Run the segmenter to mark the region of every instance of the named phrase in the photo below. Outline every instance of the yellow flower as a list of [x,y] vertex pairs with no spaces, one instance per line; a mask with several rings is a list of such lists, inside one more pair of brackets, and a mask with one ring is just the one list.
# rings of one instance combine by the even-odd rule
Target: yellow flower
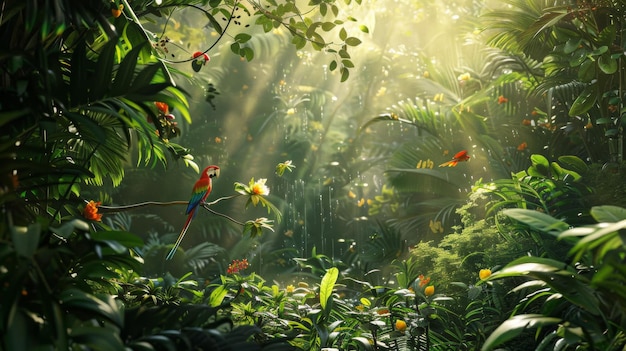
[[399,332],[403,332],[406,330],[407,326],[406,322],[398,319],[397,321],[396,319],[395,326],[396,330],[401,331]]
[[267,180],[268,179],[260,179],[254,183],[251,188],[251,194],[254,195],[260,195],[264,196],[269,195],[270,190],[269,189],[265,184]]
[[286,292],[289,293],[293,293],[295,290],[295,286],[293,285],[288,285],[286,288]]
[[481,280],[487,279],[492,273],[490,269],[481,269],[479,272],[479,276]]
[[430,285],[425,288],[424,293],[426,296],[430,296],[434,295],[435,291],[435,287],[432,285]]

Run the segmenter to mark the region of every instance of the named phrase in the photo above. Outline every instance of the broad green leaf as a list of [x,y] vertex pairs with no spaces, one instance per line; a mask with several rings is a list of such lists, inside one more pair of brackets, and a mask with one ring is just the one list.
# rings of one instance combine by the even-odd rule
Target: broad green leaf
[[90,233],[90,236],[92,240],[107,242],[110,241],[114,241],[122,245],[126,248],[130,248],[141,247],[144,245],[143,240],[139,237],[129,232],[121,231],[99,231]]
[[35,252],[39,244],[40,237],[41,233],[41,225],[38,221],[26,227],[10,226],[11,238],[16,251],[19,255],[27,258],[31,258]]
[[602,206],[598,206],[592,207],[590,212],[592,216],[597,222],[601,223],[605,222],[612,223],[618,222],[626,219],[626,209],[622,207],[607,205]]
[[89,312],[95,314],[93,317],[97,319],[105,318],[112,322],[119,327],[123,327],[123,315],[114,299],[112,295],[104,295],[100,298],[75,288],[70,288],[63,291],[60,296],[60,300],[64,308],[70,310],[76,309]]
[[572,105],[569,111],[569,116],[576,116],[581,115],[589,111],[596,101],[598,88],[597,84],[592,84],[587,86],[575,100]]
[[580,66],[578,70],[578,78],[583,82],[591,82],[596,76],[596,65],[594,61],[590,60],[585,60]]
[[75,343],[84,347],[87,347],[92,350],[105,351],[125,350],[124,345],[118,333],[110,329],[97,326],[78,326],[76,327],[68,328],[69,335]]
[[516,315],[507,320],[494,330],[482,346],[481,351],[489,351],[502,344],[513,339],[521,334],[525,329],[538,328],[554,325],[561,322],[560,318],[544,316],[540,314],[525,314],[523,315]]
[[545,156],[538,154],[533,154],[530,158],[532,165],[528,170],[528,174],[532,176],[543,177],[550,178],[550,166],[549,162]]
[[213,307],[217,307],[217,306],[221,305],[228,292],[228,290],[225,286],[221,285],[216,288],[216,289],[212,291],[209,300],[209,305]]
[[605,74],[609,74],[609,75],[614,73],[617,71],[618,67],[617,59],[613,59],[610,54],[610,53],[607,52],[599,57],[597,63],[598,61],[598,66]]
[[577,50],[582,42],[582,38],[578,37],[573,37],[566,41],[564,48],[563,47],[564,53],[569,54]]
[[326,310],[327,305],[332,296],[333,291],[335,284],[337,280],[339,271],[336,267],[332,267],[328,269],[321,281],[320,288],[320,304],[323,310]]
[[584,174],[588,171],[588,167],[584,161],[578,157],[577,156],[569,155],[564,155],[566,156],[562,156],[558,157],[558,161],[565,165],[569,169],[573,170],[579,174]]

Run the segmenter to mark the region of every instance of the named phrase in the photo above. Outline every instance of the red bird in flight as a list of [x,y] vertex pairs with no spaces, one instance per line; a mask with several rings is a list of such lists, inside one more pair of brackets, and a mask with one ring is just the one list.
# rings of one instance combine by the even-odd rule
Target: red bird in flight
[[452,160],[446,162],[439,165],[439,167],[454,167],[460,162],[468,161],[470,158],[469,154],[468,156],[466,150],[459,151],[461,152],[456,153],[452,159]]

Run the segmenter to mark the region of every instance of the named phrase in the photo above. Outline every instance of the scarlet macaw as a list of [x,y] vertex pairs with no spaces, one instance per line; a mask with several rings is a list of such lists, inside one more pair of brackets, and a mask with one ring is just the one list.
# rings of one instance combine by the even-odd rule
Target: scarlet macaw
[[203,204],[210,193],[212,189],[212,178],[219,176],[220,170],[219,166],[212,165],[207,167],[202,171],[200,179],[195,184],[192,191],[192,195],[187,208],[186,213],[188,217],[174,246],[168,254],[166,260],[172,259],[185,235],[188,228],[194,216],[195,216],[198,205]]
[[439,165],[439,167],[454,167],[460,162],[466,161],[470,159],[470,156],[468,155],[466,150],[463,150],[455,154],[451,161],[448,161]]

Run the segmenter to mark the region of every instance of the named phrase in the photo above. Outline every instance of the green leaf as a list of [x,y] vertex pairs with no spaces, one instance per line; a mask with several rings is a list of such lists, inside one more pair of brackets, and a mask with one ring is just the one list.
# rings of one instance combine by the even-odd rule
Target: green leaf
[[482,346],[481,351],[486,351],[491,350],[498,346],[519,336],[524,330],[532,328],[540,328],[546,326],[556,325],[562,321],[560,318],[544,316],[540,314],[524,314],[514,316],[507,320],[494,330]]
[[246,33],[240,33],[236,35],[234,39],[238,42],[243,43],[247,42],[248,41],[252,38],[252,36]]
[[325,22],[323,23],[322,23],[321,27],[323,30],[328,32],[329,31],[333,29],[333,28],[337,25],[331,22]]
[[117,43],[117,39],[111,39],[103,48],[99,55],[95,71],[96,75],[90,83],[89,88],[89,96],[92,101],[101,100],[109,90],[111,85],[113,67],[116,54]]
[[70,86],[70,101],[73,106],[84,105],[87,101],[88,93],[87,88],[88,84],[87,75],[89,64],[91,63],[86,56],[86,45],[84,40],[80,40],[76,45],[72,54],[71,62],[72,68],[81,68],[79,69],[71,69],[69,88]]
[[582,42],[582,38],[577,37],[573,37],[569,39],[568,39],[564,47],[564,53],[569,54],[577,50]]
[[546,177],[546,178],[550,177],[550,165],[548,160],[543,155],[537,154],[533,154],[530,158],[532,165],[528,170],[528,174],[532,176],[542,177]]
[[11,226],[10,228],[13,244],[18,255],[28,258],[32,257],[38,247],[41,233],[41,225],[38,221],[26,227]]
[[320,288],[320,303],[322,310],[326,310],[326,308],[332,296],[333,291],[335,284],[337,280],[339,271],[336,267],[330,267],[327,271],[321,281]]
[[613,223],[621,221],[626,219],[626,209],[622,207],[607,205],[602,206],[594,206],[590,211],[591,216],[599,223],[607,222],[608,223]]
[[618,64],[617,59],[613,59],[610,54],[610,53],[607,52],[599,57],[597,63],[598,61],[598,66],[603,73],[608,74],[612,74],[616,72],[618,68]]
[[329,65],[329,69],[330,71],[334,71],[337,67],[338,65],[336,60],[333,60]]
[[341,82],[345,82],[349,77],[349,70],[347,68],[343,67],[340,69],[341,75]]
[[63,291],[60,296],[60,299],[64,308],[70,310],[76,309],[92,313],[92,318],[98,319],[105,318],[112,322],[119,327],[123,327],[123,316],[113,296],[109,295],[104,295],[100,298],[75,288],[70,288]]
[[343,41],[345,41],[347,38],[347,30],[346,32],[345,28],[341,28],[340,32],[339,33],[339,38]]
[[[220,24],[215,18],[213,15],[208,12],[205,11],[205,13],[210,22],[212,27],[220,34],[222,34],[223,30]],[[209,5],[214,8],[217,6]],[[214,2],[216,1],[212,1],[210,2]]]
[[569,110],[569,114],[571,117],[581,115],[589,111],[596,101],[598,88],[597,84],[592,84],[587,86],[576,99]]
[[551,216],[541,212],[533,210],[521,209],[503,209],[503,214],[509,217],[527,225],[533,229],[546,233],[548,233],[556,235],[568,229],[569,225],[566,223]]
[[139,237],[129,232],[123,231],[100,231],[89,233],[92,240],[105,242],[114,241],[120,244],[129,249],[138,247],[142,247],[144,244],[143,240]]
[[365,25],[360,25],[359,28],[362,32],[367,33],[369,33],[369,30],[367,26]]
[[136,69],[139,54],[144,46],[145,42],[134,47],[123,59],[117,70],[114,81],[113,82],[112,89],[115,93],[119,93],[129,91],[132,80],[135,74],[135,67]]
[[558,161],[565,165],[566,166],[570,169],[580,174],[584,174],[588,171],[588,167],[584,161],[578,157],[577,156],[569,155],[564,155],[566,156],[562,156],[558,157]]
[[209,300],[209,305],[213,307],[216,307],[221,305],[228,292],[228,289],[223,285],[219,285],[216,289],[212,291]]
[[578,70],[578,77],[581,81],[586,82],[591,82],[596,76],[596,66],[595,62],[590,60],[585,60],[580,66]]
[[299,36],[295,36],[292,38],[292,42],[298,50],[303,48],[306,44],[306,39],[303,38]]
[[355,37],[349,37],[345,39],[345,43],[350,46],[357,46],[361,44],[361,40]]

